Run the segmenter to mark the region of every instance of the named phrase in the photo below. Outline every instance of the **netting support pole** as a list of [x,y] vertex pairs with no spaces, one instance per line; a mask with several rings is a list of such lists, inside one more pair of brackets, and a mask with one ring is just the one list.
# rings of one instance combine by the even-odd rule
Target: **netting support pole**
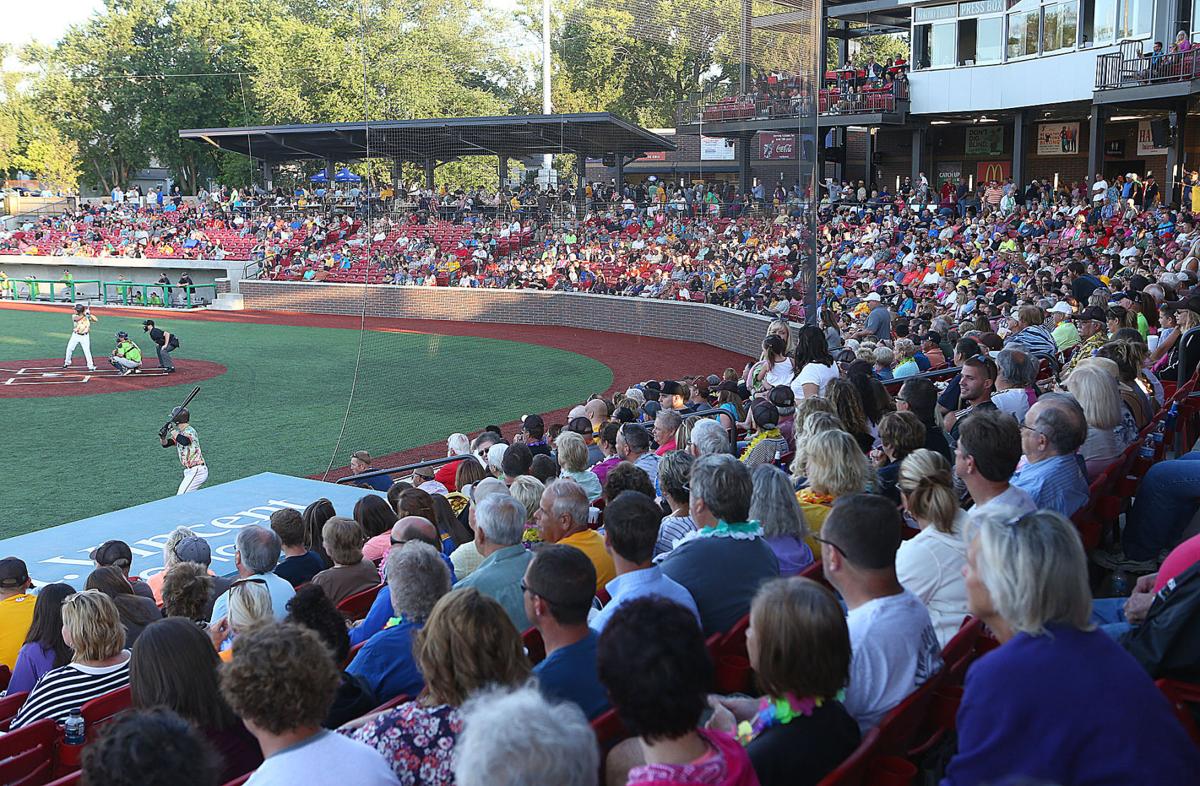
[[508,175],[508,157],[505,153],[498,156],[498,172],[499,188],[503,189],[507,183]]
[[1013,157],[1011,176],[1019,189],[1026,181],[1026,150],[1028,146],[1029,130],[1027,123],[1027,111],[1018,109],[1014,114]]
[[751,82],[751,35],[753,11],[753,5],[752,0],[742,0],[740,22],[740,92],[744,95],[749,92],[749,86]]
[[397,157],[392,157],[391,174],[391,182],[393,189],[398,189],[399,187],[402,176],[402,169],[403,163],[401,159]]
[[623,194],[624,186],[624,169],[625,159],[623,153],[618,152],[616,155],[616,180],[615,184],[616,198],[619,200]]
[[874,128],[868,127],[865,130],[864,171],[864,181],[868,194],[872,188],[873,184],[874,164],[873,165],[874,153],[874,145],[875,139],[873,133]]
[[428,189],[433,189],[435,184],[435,175],[436,161],[432,158],[426,158],[424,162],[425,178],[425,187]]
[[752,176],[751,171],[751,158],[750,151],[752,134],[743,134],[738,137],[737,143],[737,158],[739,178],[739,188],[743,201],[747,208],[751,206],[750,196]]
[[[812,104],[811,108],[813,149],[808,176],[807,193],[807,214],[804,219],[804,232],[801,236],[807,235],[807,253],[803,255],[804,269],[803,273],[805,309],[805,322],[810,325],[817,325],[817,284],[819,268],[817,245],[816,223],[821,197],[819,181],[823,171],[823,147],[819,121],[819,88],[823,81],[826,64],[828,33],[822,0],[813,0],[811,9],[810,28],[817,35],[814,44],[818,49],[813,55],[811,64],[813,81],[811,90]],[[798,143],[803,140],[804,134],[797,134]]]
[[913,128],[912,135],[912,154],[911,181],[914,188],[918,186],[921,172],[925,169],[925,156],[927,129],[921,127]]

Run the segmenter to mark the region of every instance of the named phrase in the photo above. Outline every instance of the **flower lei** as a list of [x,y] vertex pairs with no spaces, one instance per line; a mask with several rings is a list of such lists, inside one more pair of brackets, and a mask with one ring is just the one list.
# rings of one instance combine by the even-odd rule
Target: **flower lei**
[[[771,699],[765,696],[760,702],[759,708],[752,720],[739,722],[737,729],[737,738],[743,745],[747,745],[764,731],[772,726],[788,724],[797,717],[809,717],[828,700],[822,697],[805,697],[799,698],[789,692],[781,698]],[[838,693],[834,698],[840,702],[844,696],[844,690]]]
[[834,499],[833,495],[816,492],[810,488],[802,489],[799,493],[799,502],[824,506],[828,507],[832,505]]
[[771,428],[762,430],[752,438],[747,447],[741,455],[740,460],[745,462],[748,457],[756,446],[765,439],[781,439],[781,431],[777,428]]

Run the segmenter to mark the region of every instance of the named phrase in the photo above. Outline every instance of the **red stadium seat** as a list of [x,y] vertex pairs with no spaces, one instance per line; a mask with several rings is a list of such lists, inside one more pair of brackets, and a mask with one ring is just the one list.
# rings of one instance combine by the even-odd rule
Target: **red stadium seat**
[[1171,703],[1176,715],[1195,744],[1200,747],[1200,725],[1197,721],[1197,714],[1200,710],[1200,685],[1169,679],[1160,679],[1155,683]]
[[233,779],[224,784],[223,786],[241,786],[249,780],[249,778],[255,773],[252,771],[243,775]]
[[531,664],[535,665],[539,663],[546,657],[545,644],[539,631],[534,627],[529,627],[522,635],[524,645]]
[[28,695],[28,692],[21,692],[12,694],[0,698],[0,731],[7,731],[9,724],[24,703]]
[[76,786],[81,783],[82,774],[81,770],[77,770],[53,781],[47,784],[47,786]]
[[8,786],[39,786],[52,779],[55,760],[55,745],[61,734],[54,720],[47,718],[12,732],[0,736],[0,782]]
[[379,705],[369,712],[368,715],[387,711],[413,700],[406,694],[401,694]]
[[381,584],[352,595],[342,600],[337,606],[338,610],[352,620],[364,619],[369,611],[379,591],[383,585]]
[[93,740],[100,729],[115,716],[131,707],[131,688],[127,685],[88,701],[81,708],[88,740]]

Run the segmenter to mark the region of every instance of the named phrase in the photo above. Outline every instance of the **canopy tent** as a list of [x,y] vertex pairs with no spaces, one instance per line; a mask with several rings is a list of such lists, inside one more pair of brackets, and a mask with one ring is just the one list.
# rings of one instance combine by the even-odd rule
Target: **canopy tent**
[[321,171],[314,175],[309,178],[311,182],[322,183],[328,182],[327,169],[322,169]]
[[356,183],[361,182],[361,177],[351,172],[345,167],[344,167],[337,171],[334,178],[335,182],[344,183]]

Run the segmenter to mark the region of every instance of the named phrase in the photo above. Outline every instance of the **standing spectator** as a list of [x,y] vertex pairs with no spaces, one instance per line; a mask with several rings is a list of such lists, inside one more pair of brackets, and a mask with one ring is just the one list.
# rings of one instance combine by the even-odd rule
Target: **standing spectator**
[[754,594],[765,580],[779,575],[779,562],[764,538],[761,526],[748,520],[753,488],[750,470],[730,455],[711,455],[696,459],[691,468],[689,510],[698,530],[681,538],[662,563],[663,573],[688,589],[697,605],[705,634],[727,631],[748,612]]
[[89,700],[124,686],[128,683],[130,653],[123,648],[125,636],[116,606],[109,597],[95,589],[68,596],[63,602],[63,639],[75,654],[69,664],[49,671],[39,680],[10,724],[10,730],[15,730],[45,718],[61,721]]
[[746,747],[760,783],[764,786],[815,785],[853,753],[861,738],[858,726],[838,699],[850,675],[851,651],[845,615],[834,594],[816,582],[802,579],[768,581],[754,598],[746,638],[748,656],[758,683],[767,693],[760,699],[721,697],[715,705],[716,713],[710,725],[738,735]]
[[968,672],[957,720],[958,751],[948,766],[944,783],[953,786],[1018,778],[1060,783],[1189,783],[1200,769],[1200,755],[1175,717],[1171,706],[1137,662],[1106,634],[1090,625],[1091,601],[1086,557],[1074,525],[1054,511],[1040,511],[1015,518],[1003,511],[977,518],[965,571],[970,610],[997,636],[1002,645],[976,662]]
[[1087,424],[1084,412],[1076,400],[1065,394],[1050,393],[1043,397],[1027,411],[1022,429],[1022,448],[1028,463],[1012,476],[1011,484],[1029,493],[1038,509],[1050,509],[1068,517],[1072,515],[1088,501],[1089,493],[1081,459],[1075,455],[1086,439]]
[[605,509],[605,544],[615,564],[617,576],[604,586],[611,598],[601,611],[590,616],[588,625],[599,633],[621,604],[646,595],[659,595],[691,610],[699,617],[694,600],[684,587],[663,574],[661,568],[653,563],[653,551],[659,536],[661,511],[651,498],[636,491],[622,491]]
[[559,544],[539,546],[521,584],[525,595],[526,614],[545,642],[546,657],[532,669],[541,690],[549,699],[573,701],[591,721],[607,710],[610,703],[596,677],[596,652],[597,634],[588,627],[587,620],[596,586],[594,566],[580,550]]
[[752,474],[753,494],[749,512],[749,520],[759,522],[763,529],[763,535],[778,561],[780,575],[785,577],[798,574],[814,561],[814,554],[808,542],[809,532],[790,479],[783,471],[772,465],[763,465],[755,468]]
[[[63,638],[62,607],[64,600],[75,592],[74,588],[64,582],[42,586],[37,597],[38,601],[23,645],[18,652],[10,681],[5,691],[10,695],[30,691],[46,672],[66,665],[71,661],[73,653]],[[0,560],[0,573],[4,569]]]
[[575,481],[568,479],[558,479],[549,483],[543,492],[536,519],[541,539],[544,543],[558,543],[576,548],[584,553],[593,564],[596,581],[593,589],[593,593],[616,576],[611,557],[605,549],[603,536],[588,527],[589,506],[585,492]]
[[206,635],[190,621],[177,617],[159,621],[149,626],[132,649],[129,670],[132,707],[147,710],[158,706],[170,708],[191,724],[207,741],[218,755],[222,783],[251,771],[262,763],[262,755],[255,739],[231,710],[219,691],[218,668],[221,662]]
[[16,557],[8,557],[0,560],[0,664],[12,669],[15,665],[20,650],[33,621],[37,597],[27,592],[32,585],[26,565],[23,560]]
[[901,462],[898,485],[902,505],[921,529],[916,536],[901,543],[896,556],[897,578],[905,589],[914,594],[926,605],[940,646],[944,647],[960,627],[967,613],[966,593],[962,572],[966,557],[965,538],[967,515],[959,506],[954,490],[950,465],[941,455],[922,448],[911,454]]
[[644,597],[625,604],[610,620],[600,638],[597,664],[600,678],[626,729],[637,737],[645,763],[631,769],[625,782],[631,786],[696,783],[696,762],[712,773],[709,782],[729,786],[752,786],[758,782],[748,755],[735,738],[727,733],[699,727],[707,706],[707,694],[714,680],[713,666],[705,647],[705,639],[691,612],[664,598]]
[[[279,559],[280,547],[278,536],[270,530],[257,525],[249,525],[238,532],[235,541],[234,561],[240,579],[260,578],[271,595],[271,604],[275,618],[281,621],[286,615],[286,604],[295,594],[294,588],[287,580],[272,573]],[[215,602],[210,619],[216,621],[228,616],[229,591],[225,591]]]
[[[480,503],[475,513],[475,546],[484,559],[473,573],[456,584],[457,589],[471,587],[500,603],[517,629],[522,632],[531,626],[526,614],[521,583],[526,569],[532,558],[532,553],[525,549],[522,542],[527,518],[526,509],[516,498],[506,495],[493,495]],[[513,492],[519,484],[514,483]]]
[[[526,786],[537,782],[558,786],[595,786],[600,763],[595,736],[586,719],[576,706],[568,702],[550,703],[531,687],[520,687],[510,692],[502,689],[486,691],[474,696],[461,709],[464,727],[455,747],[454,782],[457,786]],[[521,720],[516,724],[511,722],[515,717]]]
[[372,635],[347,668],[348,673],[362,678],[379,702],[385,702],[400,695],[416,696],[425,684],[412,656],[414,637],[422,628],[436,603],[451,588],[449,572],[436,550],[424,543],[413,542],[393,551],[388,560],[388,586],[392,608],[400,622]]
[[[472,589],[457,589],[443,596],[435,606],[425,626],[416,639],[414,655],[427,684],[420,698],[377,715],[367,716],[343,727],[340,732],[380,752],[404,785],[453,786],[453,759],[459,735],[463,733],[463,719],[459,709],[467,698],[488,687],[515,688],[527,682],[530,673],[521,638],[498,603]],[[512,726],[524,729],[518,722]]]
[[291,508],[283,508],[272,513],[270,519],[270,528],[279,537],[284,557],[275,568],[274,573],[284,578],[295,588],[312,580],[314,576],[326,569],[324,561],[319,554],[307,548],[304,542],[304,522],[301,513]]
[[354,784],[364,786],[395,786],[397,779],[382,757],[368,746],[322,728],[339,683],[338,670],[316,633],[291,623],[268,624],[237,639],[233,658],[222,672],[221,688],[223,696],[258,741],[265,760],[247,783],[251,786],[287,786],[302,782],[308,784]]
[[378,586],[379,582],[378,572],[373,563],[364,558],[362,548],[365,538],[362,529],[356,521],[348,518],[335,516],[326,522],[323,533],[323,542],[325,550],[333,560],[334,566],[318,573],[312,579],[312,583],[322,588],[335,605],[354,594]]
[[896,554],[900,541],[901,517],[895,506],[885,498],[861,493],[840,500],[823,524],[820,539],[824,575],[846,602],[849,611],[847,619],[852,649],[851,678],[843,703],[864,733],[877,725],[888,712],[941,669],[940,648],[924,603],[900,584],[896,572]]

